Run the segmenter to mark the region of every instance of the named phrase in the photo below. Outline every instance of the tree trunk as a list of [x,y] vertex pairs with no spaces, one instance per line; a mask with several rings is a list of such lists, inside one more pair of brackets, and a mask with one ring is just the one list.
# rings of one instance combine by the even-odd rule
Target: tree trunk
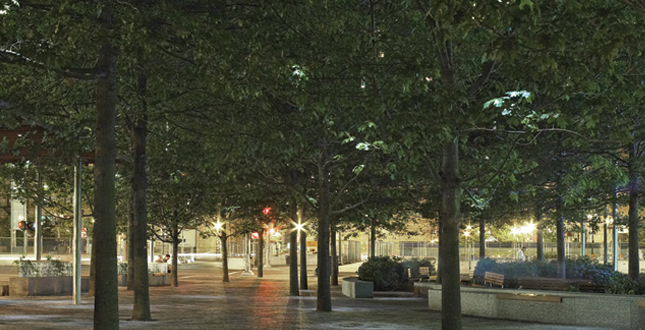
[[485,239],[486,229],[485,227],[486,221],[484,216],[480,216],[479,231],[479,258],[483,260],[486,256],[486,250]]
[[556,206],[557,221],[556,225],[557,243],[557,278],[566,278],[565,250],[564,221],[564,217],[562,207],[562,199],[560,198]]
[[442,247],[443,263],[441,268],[443,273],[442,282],[442,329],[458,330],[462,329],[461,318],[460,281],[459,248],[460,204],[460,180],[458,170],[459,164],[457,140],[444,144],[443,151],[443,180],[442,184],[443,194],[443,215],[442,220],[443,224]]
[[330,235],[329,231],[330,225],[330,213],[329,192],[328,171],[325,165],[326,159],[324,150],[318,162],[319,204],[318,229],[318,247],[317,260],[318,270],[317,293],[317,311],[326,312],[332,311],[330,275],[330,260],[329,243]]
[[370,236],[370,257],[373,258],[376,256],[376,250],[375,252],[376,246],[376,221],[373,219],[371,219]]
[[134,227],[134,251],[135,255],[134,300],[132,315],[132,320],[147,321],[151,320],[148,280],[147,235],[147,206],[146,202],[147,186],[146,159],[147,124],[145,97],[147,80],[145,76],[140,76],[138,83],[138,91],[139,95],[142,99],[144,112],[143,117],[137,120],[132,132],[134,144],[134,169],[132,185],[133,195]]
[[541,208],[538,206],[536,209],[537,234],[537,259],[541,261],[544,261],[544,245],[543,234],[542,215]]
[[228,237],[225,231],[225,229],[222,230],[225,232],[220,233],[220,236],[219,236],[221,244],[222,254],[222,281],[225,282],[229,282],[228,258],[227,239]]
[[129,197],[128,210],[127,237],[127,246],[128,256],[127,261],[128,265],[127,274],[127,290],[129,291],[134,289],[135,257],[134,248],[135,250],[135,242],[134,213],[134,195],[132,190]]
[[299,296],[298,277],[298,269],[297,246],[298,232],[295,225],[298,218],[298,210],[296,201],[294,199],[290,208],[290,216],[294,224],[291,229],[289,236],[290,240],[289,245],[289,268],[290,290],[290,296]]
[[266,229],[262,228],[259,231],[259,239],[258,250],[256,254],[257,262],[257,277],[262,279],[263,275],[264,255],[264,248],[265,230]]
[[306,232],[303,228],[300,233],[300,290],[308,290],[307,269],[307,244],[306,246],[307,236]]
[[178,287],[178,255],[179,237],[178,230],[174,230],[172,234],[172,244],[173,248],[171,268],[171,286],[174,287]]
[[[96,234],[93,242],[96,246],[96,262],[94,325],[94,329],[119,329],[117,273],[115,199],[115,167],[116,151],[115,134],[117,91],[116,66],[116,49],[111,46],[108,36],[105,39],[101,48],[96,70],[100,77],[97,82],[96,96],[97,118],[95,132],[96,140],[94,174],[95,184],[95,220],[94,229]],[[104,8],[101,21],[110,29],[112,24],[111,8],[109,4]]]
[[607,217],[607,213],[605,209],[603,229],[603,246],[604,264],[608,264],[608,230]]
[[443,237],[443,223],[442,216],[440,215],[438,227],[438,249],[437,272],[437,283],[442,283],[443,275],[442,268],[443,270],[443,248],[442,248],[444,240]]
[[639,243],[639,233],[638,202],[639,197],[638,174],[632,174],[630,179],[629,192],[629,208],[628,212],[629,222],[629,235],[628,266],[628,273],[630,277],[635,280],[639,277],[639,260],[640,256]]
[[93,231],[92,240],[91,254],[90,259],[90,279],[88,293],[88,297],[95,297],[96,270],[96,246],[97,248],[96,241],[96,237],[98,234],[94,227]]
[[330,239],[331,261],[331,285],[338,286],[338,270],[339,272],[338,265],[337,253],[336,238],[336,228],[335,221],[332,221],[331,224]]

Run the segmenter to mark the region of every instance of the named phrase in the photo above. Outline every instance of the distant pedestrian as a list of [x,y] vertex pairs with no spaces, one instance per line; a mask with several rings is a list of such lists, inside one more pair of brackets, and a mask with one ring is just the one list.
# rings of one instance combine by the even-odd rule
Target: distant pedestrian
[[517,259],[521,261],[526,261],[526,257],[524,253],[527,249],[527,247],[523,247],[518,251],[517,255]]
[[166,254],[164,258],[163,257],[163,262],[166,262],[168,264],[168,268],[167,272],[170,273],[171,273],[172,269],[172,262],[169,254]]

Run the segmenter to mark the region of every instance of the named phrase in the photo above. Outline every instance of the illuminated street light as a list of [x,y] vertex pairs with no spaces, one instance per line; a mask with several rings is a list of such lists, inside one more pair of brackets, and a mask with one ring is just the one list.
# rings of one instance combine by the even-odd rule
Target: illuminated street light
[[222,223],[220,223],[219,220],[216,224],[215,222],[214,225],[216,231],[220,231],[222,228]]
[[304,229],[304,228],[303,224],[299,223],[295,225],[295,229],[299,231]]
[[521,232],[525,234],[531,234],[536,228],[536,224],[534,223],[528,223],[521,228]]

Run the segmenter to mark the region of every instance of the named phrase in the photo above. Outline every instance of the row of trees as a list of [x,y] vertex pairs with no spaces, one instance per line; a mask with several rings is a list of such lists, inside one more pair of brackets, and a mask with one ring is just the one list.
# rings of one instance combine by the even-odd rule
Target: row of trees
[[[443,329],[461,329],[458,247],[462,208],[486,221],[520,205],[555,222],[562,243],[565,218],[580,218],[579,210],[599,210],[629,196],[630,276],[638,275],[638,185],[643,161],[641,116],[643,7],[637,1],[564,1],[537,3],[530,1],[310,1],[298,4],[280,1],[134,1],[69,1],[0,1],[0,122],[9,127],[28,121],[49,128],[45,145],[53,156],[5,167],[27,187],[36,172],[55,171],[87,151],[95,153],[91,210],[94,217],[95,277],[95,329],[118,329],[118,305],[116,285],[116,245],[117,213],[127,220],[133,259],[134,319],[150,320],[145,242],[151,225],[165,228],[174,243],[182,229],[199,221],[251,220],[267,204],[294,222],[301,207],[317,220],[319,274],[331,274],[330,243],[338,226],[398,226],[393,215],[414,212],[440,220]],[[330,281],[318,280],[318,311],[332,311]],[[564,249],[558,259],[564,267]],[[48,193],[36,187],[39,197]]]

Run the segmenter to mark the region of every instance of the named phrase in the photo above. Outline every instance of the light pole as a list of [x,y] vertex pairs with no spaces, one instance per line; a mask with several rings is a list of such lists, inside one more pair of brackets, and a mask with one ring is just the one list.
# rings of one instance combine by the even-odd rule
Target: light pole
[[518,239],[517,235],[521,232],[520,231],[515,225],[511,230],[511,234],[512,234],[514,238],[513,241],[513,246],[512,250],[513,256],[513,260],[516,260],[518,252],[517,253],[518,243]]
[[[465,231],[464,234],[465,238],[466,254],[468,261],[469,266],[469,270],[471,270],[471,256],[470,249],[468,243],[468,238],[470,233],[467,231]],[[467,229],[471,227],[469,226],[468,226]]]

